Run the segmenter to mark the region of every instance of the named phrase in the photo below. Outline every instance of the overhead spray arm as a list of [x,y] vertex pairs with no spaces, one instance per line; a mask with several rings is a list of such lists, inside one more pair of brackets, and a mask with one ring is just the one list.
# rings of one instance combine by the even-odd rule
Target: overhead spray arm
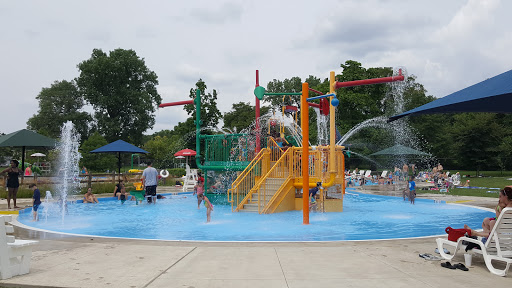
[[378,78],[359,80],[343,82],[335,82],[334,87],[336,89],[344,87],[348,87],[366,85],[385,83],[400,81],[404,81],[406,79],[405,78],[402,74],[402,69],[399,69],[399,75],[397,76]]
[[180,101],[167,103],[163,103],[159,105],[159,108],[161,108],[173,106],[183,105],[190,104],[194,104],[194,100],[186,100],[184,101]]

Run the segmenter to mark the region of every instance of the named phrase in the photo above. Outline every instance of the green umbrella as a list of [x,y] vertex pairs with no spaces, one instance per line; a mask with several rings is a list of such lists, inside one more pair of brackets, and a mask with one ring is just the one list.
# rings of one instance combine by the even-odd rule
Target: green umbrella
[[0,136],[0,147],[22,147],[22,171],[24,171],[24,167],[25,153],[26,148],[39,148],[54,147],[57,145],[57,141],[55,140],[37,133],[26,129],[23,129],[6,135]]
[[408,147],[399,144],[394,146],[393,146],[377,152],[372,154],[370,155],[372,156],[385,155],[409,155],[426,156],[430,156],[430,154]]

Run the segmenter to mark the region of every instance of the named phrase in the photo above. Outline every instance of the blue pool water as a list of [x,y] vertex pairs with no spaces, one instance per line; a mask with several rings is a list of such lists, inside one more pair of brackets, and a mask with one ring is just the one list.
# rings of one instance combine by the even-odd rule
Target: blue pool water
[[[137,205],[133,202],[128,201],[123,204],[113,199],[105,199],[97,204],[87,204],[79,203],[69,205],[69,213],[64,219],[59,215],[47,218],[43,217],[37,222],[31,222],[31,208],[19,214],[18,221],[30,227],[59,232],[88,235],[148,239],[206,241],[333,241],[408,238],[444,234],[445,227],[462,228],[465,223],[475,228],[480,228],[483,218],[495,216],[490,212],[465,206],[436,203],[432,200],[416,199],[416,205],[412,205],[401,198],[395,197],[351,193],[345,195],[344,212],[336,213],[310,213],[310,225],[302,225],[302,211],[293,211],[268,215],[261,215],[253,213],[233,213],[228,205],[215,204],[211,223],[206,223],[206,210],[203,204],[198,211],[196,198],[190,194],[168,196],[155,205],[143,204]],[[39,211],[45,209],[40,206]]]

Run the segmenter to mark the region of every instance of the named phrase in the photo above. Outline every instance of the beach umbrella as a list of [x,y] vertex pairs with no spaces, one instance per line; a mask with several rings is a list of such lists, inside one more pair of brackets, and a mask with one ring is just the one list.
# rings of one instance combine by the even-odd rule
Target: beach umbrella
[[390,117],[388,121],[393,121],[408,115],[420,115],[425,114],[448,113],[477,112],[512,113],[512,70],[506,72],[446,96],[406,112]]
[[34,153],[29,156],[33,157],[45,157],[46,155],[42,153]]
[[181,150],[175,153],[174,156],[194,156],[196,155],[196,151],[189,149],[185,149]]
[[[118,140],[116,141],[108,144],[89,152],[92,153],[116,153],[118,157],[118,175],[120,175],[121,161],[121,153],[140,153],[145,154],[150,153],[140,148],[133,145],[122,140]],[[119,176],[119,182],[121,178]]]
[[56,146],[58,142],[55,140],[32,131],[25,129],[24,129],[8,134],[0,136],[0,147],[22,147],[22,170],[24,171],[25,152],[26,148],[52,148]]
[[184,149],[175,153],[174,156],[177,157],[182,156],[187,158],[186,161],[188,165],[188,157],[190,156],[194,156],[196,155],[196,151],[189,149]]

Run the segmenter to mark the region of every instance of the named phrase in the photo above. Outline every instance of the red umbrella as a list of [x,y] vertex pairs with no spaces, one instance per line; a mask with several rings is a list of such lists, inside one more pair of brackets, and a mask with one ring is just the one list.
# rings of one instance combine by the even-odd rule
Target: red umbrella
[[196,155],[196,151],[189,149],[183,149],[185,150],[181,150],[175,153],[174,156],[194,156]]
[[196,151],[189,149],[184,149],[175,153],[174,156],[178,157],[179,156],[184,156],[187,158],[186,160],[188,166],[188,157],[190,156],[194,156],[196,155]]

